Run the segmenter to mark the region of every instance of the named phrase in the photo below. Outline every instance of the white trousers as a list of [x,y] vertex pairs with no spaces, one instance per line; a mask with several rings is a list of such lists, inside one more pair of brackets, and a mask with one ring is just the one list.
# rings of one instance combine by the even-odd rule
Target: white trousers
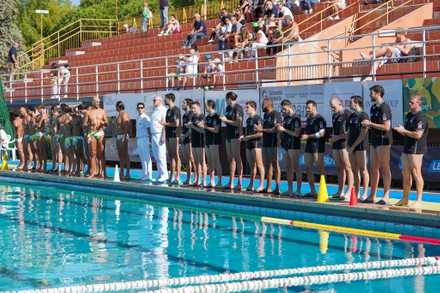
[[152,134],[152,143],[153,155],[155,158],[157,166],[158,172],[158,178],[155,179],[168,179],[167,161],[166,146],[166,145],[161,143],[161,140],[162,134],[160,133],[156,134]]
[[144,136],[146,137],[138,137],[137,140],[137,149],[139,154],[142,167],[142,176],[146,176],[148,179],[152,179],[152,164],[150,154],[150,149],[149,144],[150,144],[148,136]]

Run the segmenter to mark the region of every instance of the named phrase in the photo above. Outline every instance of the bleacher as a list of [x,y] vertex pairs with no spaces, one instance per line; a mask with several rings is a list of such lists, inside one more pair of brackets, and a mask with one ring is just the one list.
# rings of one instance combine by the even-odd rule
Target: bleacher
[[[42,72],[27,73],[22,80],[14,83],[13,90],[5,94],[12,100],[39,100],[51,98],[48,73],[49,63],[67,63],[73,68],[69,88],[69,97],[79,98],[88,96],[119,92],[144,92],[167,89],[167,75],[175,70],[176,55],[188,53],[188,49],[180,49],[185,38],[193,23],[181,24],[181,34],[158,37],[159,28],[150,29],[146,32],[134,33],[123,33],[112,37],[96,39],[82,42],[80,48],[66,50],[63,57],[49,59]],[[370,64],[356,64],[358,56],[347,54],[353,51],[354,44],[366,38],[363,34],[375,32],[392,25],[396,28],[399,23],[405,23],[405,17],[421,7],[432,13],[420,16],[421,22],[419,26],[436,25],[440,24],[440,1],[430,0],[402,0],[389,2],[392,7],[408,2],[405,6],[389,13],[384,10],[377,10],[378,5],[363,5],[361,0],[347,0],[348,8],[342,11],[340,20],[326,20],[330,13],[325,3],[320,3],[315,6],[313,15],[302,14],[298,8],[293,9],[295,20],[300,26],[301,37],[306,41],[318,38],[329,39],[341,36],[341,28],[351,23],[358,27],[364,27],[358,30],[347,45],[340,48],[333,48],[331,53],[322,49],[320,53],[332,54],[334,62],[339,62],[338,68],[334,70],[336,77],[353,77],[365,75]],[[258,59],[244,59],[234,63],[224,62],[224,81],[219,82],[216,88],[258,87],[267,82],[286,81],[288,74],[280,74],[280,70],[283,66],[289,70],[294,64],[280,63],[281,57],[286,54],[286,50],[277,56],[266,56],[265,49],[258,49]],[[408,63],[385,64],[376,73],[377,79],[396,78],[396,73],[401,77],[420,76],[421,72],[426,71],[436,73],[440,71],[439,56],[434,55],[440,53],[440,43],[434,42],[440,39],[440,31],[427,31],[426,36],[426,54],[431,55],[428,63],[424,60]],[[207,40],[211,29],[219,19],[206,20],[208,36],[196,42],[202,55],[201,62],[205,53],[223,60],[223,55],[216,51],[218,43],[209,44]],[[295,73],[289,76],[290,80],[302,81],[311,79],[315,82],[321,82],[328,77],[328,70],[320,74],[312,73],[312,77],[301,77]],[[311,52],[307,50],[307,43],[292,46],[296,62],[303,55]],[[422,40],[420,32],[409,36],[414,40]],[[304,66],[314,63],[305,57]],[[197,81],[193,86],[198,87],[204,85]],[[328,63],[324,63],[320,66],[328,67]],[[350,52],[345,50],[351,46]]]

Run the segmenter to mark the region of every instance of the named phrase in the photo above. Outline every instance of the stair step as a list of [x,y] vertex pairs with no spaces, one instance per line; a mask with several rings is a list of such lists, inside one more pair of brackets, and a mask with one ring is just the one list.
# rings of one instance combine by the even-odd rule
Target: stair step
[[75,51],[70,51],[66,52],[65,56],[74,56],[83,55],[87,52],[83,50],[73,50]]
[[87,48],[91,47],[100,46],[102,45],[102,42],[94,41],[90,42],[83,42],[81,45],[82,48]]

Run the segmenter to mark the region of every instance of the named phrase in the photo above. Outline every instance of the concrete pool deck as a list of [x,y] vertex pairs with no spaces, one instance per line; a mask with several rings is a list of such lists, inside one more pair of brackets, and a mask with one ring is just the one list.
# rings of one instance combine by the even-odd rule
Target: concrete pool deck
[[[217,209],[246,214],[256,214],[269,217],[280,217],[293,220],[291,212],[296,212],[295,216],[311,213],[327,216],[325,222],[330,224],[333,220],[335,224],[355,226],[363,220],[387,222],[385,229],[392,229],[392,224],[400,224],[436,228],[440,228],[440,203],[433,201],[423,203],[423,209],[418,212],[402,207],[396,207],[391,205],[399,199],[391,199],[390,204],[385,206],[361,203],[357,206],[349,206],[349,202],[333,200],[323,203],[319,203],[314,199],[304,198],[276,197],[247,192],[214,191],[201,188],[170,186],[162,184],[150,184],[136,180],[132,180],[124,182],[115,182],[111,179],[102,180],[60,176],[46,174],[4,171],[0,171],[0,182],[34,185],[40,182],[44,184],[35,187],[68,187],[67,191],[94,192],[98,189],[105,191],[104,195],[113,196],[121,196],[127,198],[154,201],[205,209]],[[342,223],[338,222],[337,217],[344,217],[354,219]],[[440,194],[434,193],[426,193],[432,198],[440,199]],[[309,221],[315,219],[308,216]]]

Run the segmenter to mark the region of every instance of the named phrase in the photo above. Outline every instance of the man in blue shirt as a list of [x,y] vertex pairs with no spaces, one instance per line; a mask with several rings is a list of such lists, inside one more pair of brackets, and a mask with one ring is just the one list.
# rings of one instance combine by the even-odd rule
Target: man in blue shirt
[[205,22],[202,20],[200,14],[196,13],[194,16],[195,21],[193,27],[191,31],[187,36],[182,47],[180,48],[190,48],[195,42],[198,38],[204,38],[206,35],[206,31],[207,31]]
[[168,22],[168,9],[169,7],[168,0],[159,0],[159,4],[161,21],[161,27],[159,28],[164,28],[165,26]]
[[16,70],[20,67],[19,66],[17,54],[17,50],[19,46],[19,44],[15,42],[11,47],[8,54],[8,63],[10,63],[10,83],[13,81]]

